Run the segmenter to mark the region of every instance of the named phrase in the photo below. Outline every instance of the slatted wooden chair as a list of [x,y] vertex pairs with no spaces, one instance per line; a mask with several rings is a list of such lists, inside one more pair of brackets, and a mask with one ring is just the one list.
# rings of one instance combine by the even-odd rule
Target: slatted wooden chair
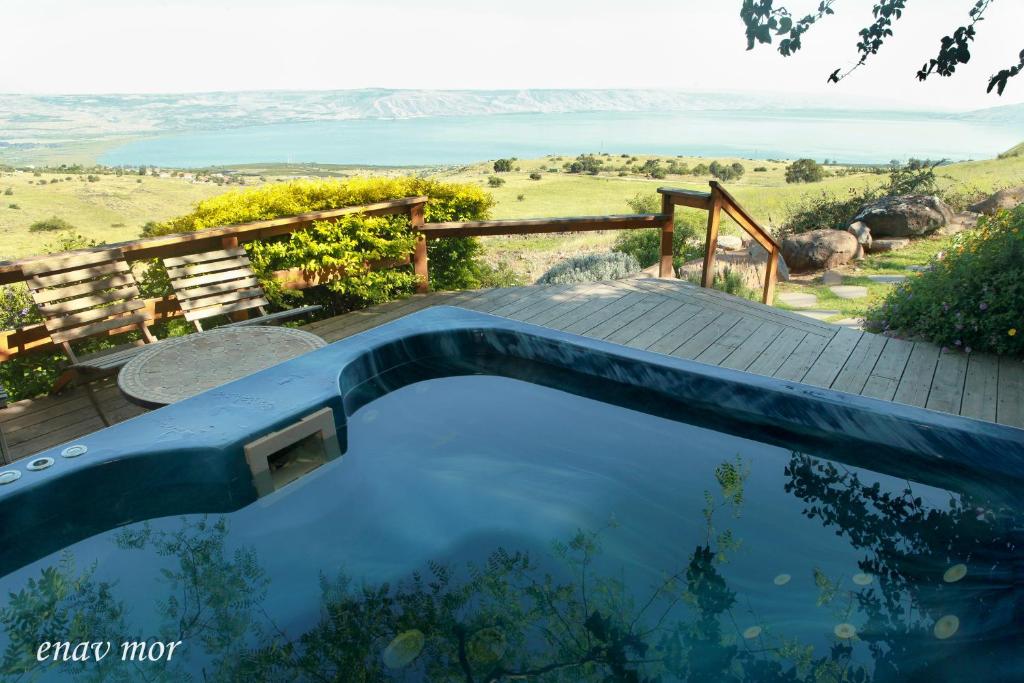
[[[148,327],[151,318],[140,295],[130,267],[118,248],[80,254],[52,257],[31,262],[21,266],[27,285],[43,319],[52,341],[61,347],[71,362],[68,370],[55,387],[55,393],[71,382],[84,384],[90,400],[105,424],[110,423],[91,387],[92,382],[117,374],[124,365],[142,350],[143,345],[157,341]],[[73,348],[73,343],[93,337],[134,330],[141,332],[141,339],[134,344],[80,357]]]
[[[4,433],[2,424],[0,427],[0,465],[6,465],[13,461]],[[8,399],[8,395],[3,387],[0,387],[0,409],[3,409],[7,407]]]
[[268,314],[265,308],[269,303],[256,277],[244,248],[237,247],[194,255],[170,258],[164,258],[163,262],[186,320],[192,323],[197,331],[203,331],[202,321],[212,317],[256,309],[260,315],[228,324],[233,325],[266,325],[307,315],[322,308],[318,306],[309,306]]

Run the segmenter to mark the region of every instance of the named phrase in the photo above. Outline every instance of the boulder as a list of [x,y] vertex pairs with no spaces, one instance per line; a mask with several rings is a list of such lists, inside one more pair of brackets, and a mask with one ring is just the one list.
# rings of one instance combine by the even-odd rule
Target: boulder
[[858,252],[860,246],[856,238],[848,232],[830,229],[821,229],[790,236],[784,239],[782,246],[782,254],[790,269],[794,271],[831,269],[849,262]]
[[872,247],[872,253],[876,253],[896,251],[907,247],[911,244],[909,239],[890,239],[882,239],[874,240]]
[[744,245],[742,240],[739,236],[729,235],[720,235],[717,240],[717,244],[720,249],[727,251],[739,251],[743,249]]
[[968,208],[971,212],[988,215],[993,215],[1001,210],[1008,209],[1012,209],[1024,202],[1024,186],[1005,189],[997,192],[986,199]]
[[847,232],[853,235],[864,248],[866,250],[871,250],[872,236],[870,228],[863,221],[858,221],[853,223],[847,228]]
[[884,237],[906,237],[927,235],[949,224],[953,219],[953,213],[939,197],[923,195],[904,195],[906,196],[885,197],[865,205],[853,220],[867,225],[870,229],[873,238]]

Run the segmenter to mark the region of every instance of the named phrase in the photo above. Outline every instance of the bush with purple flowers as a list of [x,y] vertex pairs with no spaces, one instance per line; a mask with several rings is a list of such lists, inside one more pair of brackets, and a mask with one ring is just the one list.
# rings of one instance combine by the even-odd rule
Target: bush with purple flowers
[[876,332],[889,331],[922,338],[940,345],[965,351],[985,351],[1006,355],[1024,355],[1024,204],[1011,211],[1004,211],[991,218],[983,218],[976,229],[959,234],[953,239],[950,248],[933,259],[928,270],[898,286],[883,300],[867,312],[867,329]]

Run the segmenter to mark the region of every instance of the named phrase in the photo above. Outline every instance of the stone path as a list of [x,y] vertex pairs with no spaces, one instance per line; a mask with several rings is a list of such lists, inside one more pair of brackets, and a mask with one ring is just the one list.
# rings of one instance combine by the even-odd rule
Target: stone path
[[851,300],[864,298],[868,296],[868,290],[865,286],[843,285],[830,287],[830,291],[839,298]]
[[788,306],[802,309],[815,307],[818,302],[817,298],[814,294],[797,292],[786,292],[778,294],[777,299]]
[[868,279],[876,283],[891,284],[901,283],[908,279],[906,275],[868,275]]

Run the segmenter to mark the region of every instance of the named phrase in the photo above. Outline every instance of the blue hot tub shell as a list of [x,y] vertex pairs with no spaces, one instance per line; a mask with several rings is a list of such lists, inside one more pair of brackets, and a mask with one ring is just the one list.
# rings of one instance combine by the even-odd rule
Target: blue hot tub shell
[[[75,443],[88,448],[82,456],[63,458],[61,446],[9,467],[23,474],[17,481],[0,487],[1,575],[91,535],[125,524],[170,515],[231,512],[252,503],[259,497],[243,452],[244,445],[329,406],[334,412],[338,436],[344,451],[347,416],[374,397],[362,389],[368,381],[402,365],[430,359],[439,374],[495,374],[521,379],[772,444],[804,449],[853,465],[957,491],[976,483],[1017,491],[1024,466],[1024,430],[997,425],[673,358],[457,308],[437,307],[392,322],[190,399],[86,436]],[[40,458],[52,458],[55,464],[39,472],[27,467]],[[521,376],[524,360],[534,369],[528,377]]]

